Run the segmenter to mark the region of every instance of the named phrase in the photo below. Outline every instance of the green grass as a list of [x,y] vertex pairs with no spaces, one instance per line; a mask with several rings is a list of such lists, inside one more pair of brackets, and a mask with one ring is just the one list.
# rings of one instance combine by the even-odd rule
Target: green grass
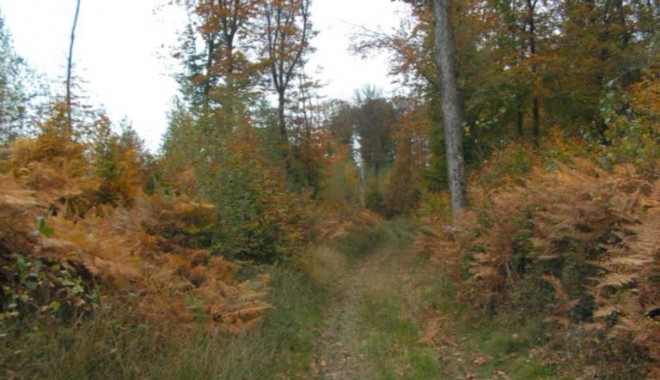
[[[458,317],[454,326],[457,335],[461,337],[461,351],[465,353],[467,362],[449,369],[453,373],[459,373],[463,374],[470,372],[478,378],[491,378],[501,372],[505,373],[510,379],[560,379],[559,366],[555,364],[544,363],[537,357],[532,354],[532,349],[543,346],[542,329],[538,321],[517,320],[502,316],[491,319],[480,318],[476,315],[471,315],[465,310],[462,315]],[[484,362],[474,365],[469,365],[477,356],[485,358]]]
[[[420,297],[421,307],[427,310],[433,310],[443,314],[446,314],[458,317],[466,312],[467,308],[465,304],[460,302],[456,298],[457,289],[454,284],[447,276],[438,273],[431,277],[424,278],[423,283],[420,289],[421,293]],[[425,265],[423,257],[417,265]]]
[[370,379],[409,379],[414,380],[437,379],[441,370],[432,350],[419,344],[419,330],[415,321],[405,316],[400,299],[393,293],[372,293],[364,294],[359,313],[359,323],[365,333],[361,338],[360,351],[364,354],[369,363]]
[[[372,255],[387,255],[383,260],[369,260],[370,264],[381,266],[378,270],[367,270],[369,277],[362,289],[358,289],[359,305],[355,330],[358,350],[364,357],[365,379],[410,379],[501,378],[503,374],[512,379],[562,379],[562,369],[559,364],[545,363],[532,352],[545,344],[543,323],[538,320],[514,318],[504,315],[495,318],[485,317],[457,298],[458,289],[450,277],[429,266],[426,258],[412,254],[410,248],[414,230],[406,220],[391,220],[370,231],[356,231],[345,240],[352,248],[358,247],[362,252],[351,264],[368,259]],[[441,315],[443,329],[456,346],[446,343],[441,337],[437,349],[419,343],[422,332],[417,318],[426,315]],[[348,250],[349,259],[353,251]]]
[[126,310],[122,314],[109,309],[73,327],[55,327],[37,323],[4,325],[0,327],[0,374],[14,373],[19,378],[82,379],[96,378],[111,379],[252,379],[303,378],[311,358],[317,329],[322,320],[322,313],[329,301],[326,290],[306,274],[284,267],[273,267],[271,303],[276,307],[267,313],[262,323],[254,330],[238,335],[212,333],[201,324],[196,326],[190,331],[181,326],[153,326],[135,323]]

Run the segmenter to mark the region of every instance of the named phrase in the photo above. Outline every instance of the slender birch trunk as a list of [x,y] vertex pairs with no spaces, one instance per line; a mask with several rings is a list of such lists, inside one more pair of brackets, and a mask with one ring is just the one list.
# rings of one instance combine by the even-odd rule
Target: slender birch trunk
[[67,119],[67,133],[69,138],[72,138],[73,134],[72,109],[72,104],[71,87],[72,77],[73,55],[73,49],[75,37],[75,33],[77,25],[80,8],[81,1],[77,0],[73,24],[71,32],[67,68],[66,91]]

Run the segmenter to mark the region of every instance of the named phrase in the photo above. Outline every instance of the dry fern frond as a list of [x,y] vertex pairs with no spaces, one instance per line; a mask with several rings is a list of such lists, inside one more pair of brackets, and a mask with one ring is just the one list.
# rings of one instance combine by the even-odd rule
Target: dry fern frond
[[555,293],[560,300],[565,302],[568,301],[569,297],[568,296],[563,289],[563,287],[560,280],[556,277],[552,275],[541,275],[540,279],[550,284],[553,288],[555,292]]
[[213,317],[214,321],[219,322],[224,330],[232,333],[237,334],[252,328],[262,319],[263,312],[271,308],[269,305],[259,305],[251,307],[228,312],[222,311],[214,312]]
[[599,279],[597,287],[600,288],[610,287],[617,288],[634,285],[636,281],[636,275],[632,274],[614,273],[610,273]]
[[536,260],[543,262],[544,261],[551,261],[558,260],[563,258],[563,254],[559,253],[549,253],[547,254],[543,254],[536,257]]
[[264,311],[274,307],[264,301],[268,293],[260,292],[254,292],[251,285],[245,283],[239,287],[240,293],[222,303],[217,304],[211,308],[211,314],[214,321],[220,323],[221,327],[227,331],[233,333],[238,333],[249,329],[256,325],[261,319]]
[[470,272],[475,279],[482,279],[480,280],[488,279],[486,280],[502,279],[502,277],[496,269],[488,266],[473,266],[470,268]]
[[605,304],[607,305],[602,306],[595,310],[593,314],[593,318],[599,319],[600,318],[608,318],[613,315],[616,314],[620,313],[619,309],[614,306],[610,304]]
[[650,264],[654,261],[652,258],[647,255],[639,254],[634,254],[634,255],[614,257],[603,262],[595,263],[599,267],[605,269],[609,271],[613,271],[620,270],[628,268],[633,268],[638,269]]

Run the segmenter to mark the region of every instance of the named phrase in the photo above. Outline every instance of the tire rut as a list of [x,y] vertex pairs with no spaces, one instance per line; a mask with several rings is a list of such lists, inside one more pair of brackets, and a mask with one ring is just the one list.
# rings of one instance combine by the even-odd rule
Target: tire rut
[[399,254],[387,249],[383,249],[369,254],[363,258],[350,270],[340,276],[339,281],[340,285],[335,304],[329,311],[324,326],[319,335],[319,340],[315,356],[315,361],[311,366],[311,378],[322,380],[339,380],[364,379],[369,370],[368,364],[360,350],[360,338],[365,334],[364,327],[360,323],[360,311],[365,293],[376,290],[392,288],[397,282],[401,272],[387,262],[392,255]]
[[358,310],[361,298],[358,290],[364,288],[369,258],[361,261],[355,269],[342,276],[340,290],[336,297],[335,307],[330,310],[325,324],[320,333],[320,339],[312,370],[315,379],[328,380],[336,380],[359,379],[359,375],[363,370],[362,366],[363,356],[358,352],[357,331]]

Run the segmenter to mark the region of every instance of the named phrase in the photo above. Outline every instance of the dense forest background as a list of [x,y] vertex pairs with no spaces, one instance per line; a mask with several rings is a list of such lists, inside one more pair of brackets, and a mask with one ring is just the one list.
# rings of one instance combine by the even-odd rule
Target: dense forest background
[[[398,223],[414,230],[407,254],[423,256],[451,285],[452,301],[464,306],[458,319],[489,321],[505,316],[529,327],[527,342],[555,378],[657,378],[660,342],[659,199],[660,88],[658,60],[657,3],[638,0],[545,1],[535,0],[487,0],[449,1],[458,91],[463,120],[459,128],[466,175],[467,208],[452,212],[447,164],[457,157],[447,156],[433,8],[444,2],[407,0],[411,14],[393,31],[357,31],[351,47],[357,55],[385,52],[391,57],[391,77],[401,85],[398,96],[386,97],[375,87],[358,88],[352,100],[322,99],[317,94],[320,84],[305,70],[315,33],[309,0],[177,0],[190,20],[173,55],[180,61],[180,93],[169,112],[169,124],[159,153],[149,152],[128,121],[112,121],[102,110],[86,104],[84,81],[72,77],[72,100],[68,102],[60,83],[39,77],[13,49],[11,35],[0,18],[0,197],[0,368],[10,379],[43,376],[125,378],[158,376],[162,363],[174,362],[192,378],[209,378],[195,371],[200,368],[222,378],[307,378],[310,347],[314,347],[323,309],[331,308],[321,247],[330,247],[356,259],[385,241],[382,233]],[[245,362],[241,372],[234,367],[242,353],[251,352],[258,362]]]

